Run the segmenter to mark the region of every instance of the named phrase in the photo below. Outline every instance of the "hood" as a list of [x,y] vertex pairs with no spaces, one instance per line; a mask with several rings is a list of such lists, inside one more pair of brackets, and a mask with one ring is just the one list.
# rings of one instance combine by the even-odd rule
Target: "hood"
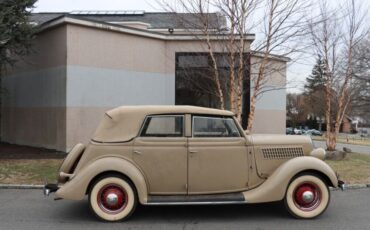
[[[258,175],[262,178],[267,178],[282,164],[292,159],[297,157],[310,156],[313,149],[313,146],[311,138],[307,136],[291,135],[283,135],[255,134],[253,135],[249,135],[249,140],[253,146],[255,154],[256,167]],[[323,155],[319,153],[315,155]]]
[[251,138],[250,139],[254,146],[282,146],[280,147],[287,146],[297,146],[302,147],[305,155],[309,155],[310,153],[314,148],[312,140],[309,136],[295,135],[290,135],[268,134],[253,134],[251,135],[247,135]]

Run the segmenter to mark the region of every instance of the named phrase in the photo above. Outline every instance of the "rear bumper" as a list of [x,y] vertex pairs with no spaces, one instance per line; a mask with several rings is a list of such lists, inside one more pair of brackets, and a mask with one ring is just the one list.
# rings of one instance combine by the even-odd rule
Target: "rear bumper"
[[340,180],[338,180],[338,186],[343,192],[346,188],[346,183],[344,181]]
[[44,185],[43,189],[43,193],[45,196],[49,196],[50,193],[52,193],[56,192],[59,188],[60,187],[56,184],[48,184]]

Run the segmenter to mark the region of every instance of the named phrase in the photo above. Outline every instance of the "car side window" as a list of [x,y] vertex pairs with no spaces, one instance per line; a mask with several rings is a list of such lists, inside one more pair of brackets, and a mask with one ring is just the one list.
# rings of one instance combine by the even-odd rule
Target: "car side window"
[[182,115],[158,115],[154,116],[148,116],[145,121],[140,136],[145,137],[182,137],[183,135],[183,121],[184,119]]
[[197,116],[193,116],[193,126],[192,130],[193,134],[193,137],[240,137],[240,133],[233,119],[229,117],[215,117]]

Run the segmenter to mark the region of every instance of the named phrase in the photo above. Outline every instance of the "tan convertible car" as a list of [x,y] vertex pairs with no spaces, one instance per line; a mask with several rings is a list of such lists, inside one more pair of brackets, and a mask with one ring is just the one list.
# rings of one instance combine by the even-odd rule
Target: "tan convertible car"
[[108,111],[105,115],[88,145],[78,144],[73,148],[61,165],[57,184],[46,184],[43,191],[47,195],[55,191],[55,199],[82,200],[88,194],[90,207],[96,216],[106,221],[118,221],[128,218],[134,211],[138,203],[146,205],[246,204],[279,201],[283,201],[287,209],[295,218],[313,218],[323,213],[329,204],[330,198],[329,187],[344,187],[344,183],[339,180],[335,172],[324,162],[325,149],[314,149],[311,138],[303,136],[268,135],[252,135],[244,132],[232,113],[228,111],[189,106],[124,106]]

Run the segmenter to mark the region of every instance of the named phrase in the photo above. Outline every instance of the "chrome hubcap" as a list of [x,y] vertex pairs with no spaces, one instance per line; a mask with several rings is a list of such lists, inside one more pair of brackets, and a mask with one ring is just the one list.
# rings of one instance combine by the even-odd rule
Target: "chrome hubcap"
[[293,197],[294,202],[297,207],[298,208],[303,211],[311,211],[318,207],[321,201],[321,191],[318,186],[313,183],[309,182],[305,182],[301,184],[294,190]]
[[121,187],[114,184],[109,184],[105,186],[98,192],[98,203],[100,207],[103,211],[111,214],[115,214],[120,212],[125,208],[128,201],[128,199],[126,191]]
[[106,201],[108,205],[112,206],[116,205],[118,201],[118,197],[117,194],[113,193],[111,193],[106,196]]
[[302,195],[302,200],[307,203],[309,203],[313,201],[314,197],[314,196],[313,192],[309,191],[305,191]]

